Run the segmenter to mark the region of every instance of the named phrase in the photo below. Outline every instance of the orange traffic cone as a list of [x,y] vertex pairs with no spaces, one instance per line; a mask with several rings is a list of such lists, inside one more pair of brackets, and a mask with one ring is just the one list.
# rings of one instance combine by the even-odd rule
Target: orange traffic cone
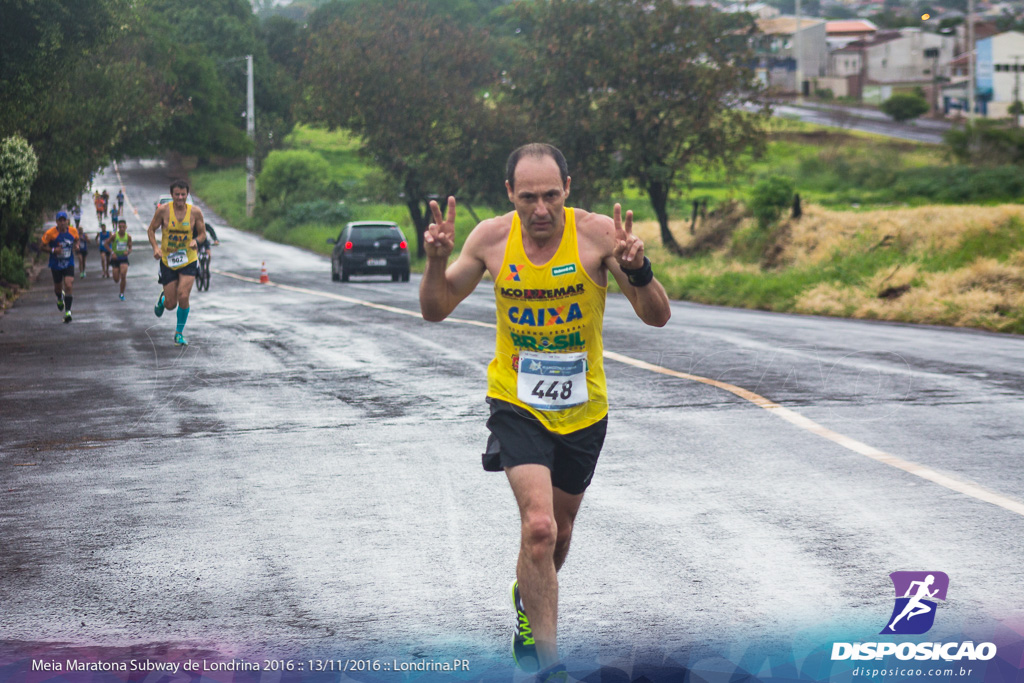
[[260,284],[265,284],[269,283],[269,278],[266,267],[265,261],[261,264]]

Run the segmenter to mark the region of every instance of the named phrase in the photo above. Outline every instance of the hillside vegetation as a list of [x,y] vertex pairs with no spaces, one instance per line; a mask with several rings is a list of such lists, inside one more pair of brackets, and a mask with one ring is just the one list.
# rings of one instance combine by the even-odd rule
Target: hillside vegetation
[[[777,311],[971,327],[1024,334],[1024,205],[1013,203],[1024,196],[1019,169],[1008,167],[970,169],[947,162],[943,149],[776,121],[764,157],[749,160],[742,172],[731,177],[709,174],[696,178],[689,196],[673,200],[671,230],[686,256],[680,259],[661,246],[659,225],[638,189],[626,188],[617,199],[637,215],[636,231],[644,239],[659,278],[674,299]],[[396,220],[409,233],[413,227],[394,190],[359,153],[359,141],[344,132],[331,132],[299,126],[288,139],[288,147],[315,152],[329,163],[331,184],[342,191],[350,219]],[[325,254],[331,251],[326,238],[337,236],[342,224],[325,220],[289,225],[282,218],[266,223],[244,218],[244,170],[239,168],[195,172],[194,191],[234,225]],[[760,180],[784,177],[801,194],[803,215],[792,219],[787,205],[779,222],[760,226],[747,209],[751,190]],[[469,207],[461,205],[456,229],[459,246],[477,220],[510,208]],[[698,200],[698,217],[692,222],[692,201]],[[595,209],[610,212],[610,202]],[[977,204],[952,203],[971,199]]]

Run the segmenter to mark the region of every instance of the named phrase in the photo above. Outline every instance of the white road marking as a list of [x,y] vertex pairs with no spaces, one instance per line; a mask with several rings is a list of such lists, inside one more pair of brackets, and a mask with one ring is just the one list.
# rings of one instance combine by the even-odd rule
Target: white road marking
[[[928,467],[885,452],[829,429],[798,413],[744,388],[716,380],[673,370],[614,352],[605,350],[603,357],[647,371],[705,384],[727,391],[766,410],[772,414],[796,426],[833,442],[847,449],[886,465],[896,468],[951,490],[1024,516],[1024,502],[1013,499],[969,481],[961,480]],[[290,291],[328,298],[398,314],[422,319],[420,312],[371,302],[333,293],[270,282],[269,285]],[[449,317],[445,321],[496,329],[496,324]],[[259,285],[259,278],[252,278],[214,269],[214,273]]]

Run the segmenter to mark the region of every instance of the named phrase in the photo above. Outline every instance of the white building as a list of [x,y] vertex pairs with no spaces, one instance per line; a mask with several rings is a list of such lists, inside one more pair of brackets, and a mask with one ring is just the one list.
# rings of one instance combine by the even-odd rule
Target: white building
[[1024,63],[1024,33],[1016,31],[1008,31],[976,42],[976,76],[977,96],[982,114],[991,118],[1003,118],[1009,116],[1009,107],[1017,99],[1024,100],[1024,96],[1021,92]]
[[[796,73],[798,65],[804,82],[803,88],[808,93],[812,90],[817,79],[826,76],[828,61],[828,52],[826,38],[826,21],[817,18],[801,17],[798,28],[796,16],[785,15],[766,19],[757,19],[757,25],[761,33],[759,48],[760,63],[758,68],[764,81],[771,87],[785,93],[797,92]],[[799,59],[797,54],[799,45]]]
[[874,42],[865,47],[865,65],[867,81],[882,84],[901,84],[917,82],[929,83],[934,79],[933,69],[937,69],[939,73],[954,59],[956,43],[954,37],[922,31],[918,28],[903,28],[894,36],[890,34],[879,34]]

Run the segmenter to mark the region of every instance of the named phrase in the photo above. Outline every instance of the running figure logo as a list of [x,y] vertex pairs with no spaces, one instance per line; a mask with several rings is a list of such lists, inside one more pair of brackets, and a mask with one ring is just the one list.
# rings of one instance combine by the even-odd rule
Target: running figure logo
[[926,633],[933,626],[938,600],[945,601],[949,583],[948,575],[939,571],[899,571],[889,575],[893,582],[896,596],[893,612],[886,627],[879,633],[888,634],[917,635]]

